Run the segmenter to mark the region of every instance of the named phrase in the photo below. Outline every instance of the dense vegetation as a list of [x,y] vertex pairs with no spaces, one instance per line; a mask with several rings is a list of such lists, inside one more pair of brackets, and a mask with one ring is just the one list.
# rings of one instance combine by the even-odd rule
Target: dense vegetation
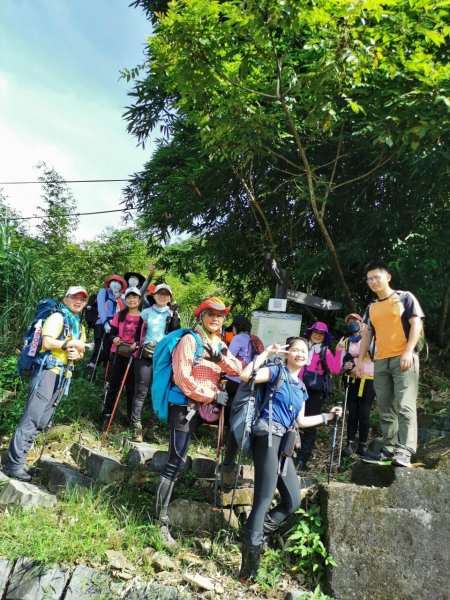
[[256,0],[243,3],[239,0],[188,0],[170,3],[159,0],[136,0],[132,5],[144,11],[153,24],[154,34],[148,41],[146,63],[123,73],[133,84],[130,105],[125,114],[130,132],[144,145],[150,133],[160,128],[162,135],[156,152],[126,190],[127,204],[138,208],[141,227],[153,236],[151,247],[175,232],[195,236],[189,250],[192,261],[204,259],[209,277],[221,281],[232,297],[250,305],[252,296],[270,279],[264,268],[264,252],[270,249],[289,271],[292,288],[344,302],[345,309],[363,309],[369,300],[362,274],[363,265],[371,258],[385,258],[395,270],[394,286],[416,292],[426,310],[428,335],[442,345],[446,345],[450,270],[448,247],[450,215],[449,186],[449,7],[438,0],[374,0],[370,2],[338,2],[334,0]]

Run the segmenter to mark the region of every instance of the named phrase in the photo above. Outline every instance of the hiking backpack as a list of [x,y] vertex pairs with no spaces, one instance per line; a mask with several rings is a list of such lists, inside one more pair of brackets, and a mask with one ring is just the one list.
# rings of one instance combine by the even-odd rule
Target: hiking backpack
[[173,378],[172,355],[173,351],[183,336],[187,334],[193,335],[195,339],[196,345],[194,357],[194,361],[198,360],[204,353],[204,346],[202,341],[198,334],[191,329],[186,328],[182,328],[171,332],[158,342],[153,355],[153,380],[151,388],[151,396],[153,409],[158,419],[164,423],[168,423],[168,413],[169,403],[180,404],[185,404],[186,399],[180,388],[173,383]]
[[97,293],[92,293],[89,297],[86,305],[83,311],[84,321],[85,319],[86,324],[89,329],[93,329],[98,318]]
[[48,351],[41,353],[42,341],[42,330],[45,320],[54,313],[58,312],[62,314],[64,321],[63,327],[60,335],[57,339],[63,339],[68,336],[70,330],[70,326],[63,311],[64,304],[50,298],[39,301],[34,314],[32,321],[25,334],[22,348],[19,354],[17,363],[16,372],[21,376],[29,377],[34,370],[42,367],[51,353]]
[[269,404],[269,440],[271,437],[271,421],[272,409],[271,405],[273,396],[276,391],[287,379],[285,369],[282,364],[279,364],[279,372],[274,383],[270,386],[266,383],[260,383],[256,384],[251,379],[247,382],[241,381],[231,406],[230,417],[230,429],[235,438],[239,450],[242,456],[250,456],[252,443],[252,428],[267,404]]
[[[302,379],[308,389],[316,391],[321,391],[326,399],[332,392],[334,383],[331,372],[328,367],[326,360],[326,353],[328,349],[328,345],[322,344],[319,355],[319,359],[314,370],[305,369],[302,376]],[[319,363],[321,366],[324,374],[319,374],[318,371]]]

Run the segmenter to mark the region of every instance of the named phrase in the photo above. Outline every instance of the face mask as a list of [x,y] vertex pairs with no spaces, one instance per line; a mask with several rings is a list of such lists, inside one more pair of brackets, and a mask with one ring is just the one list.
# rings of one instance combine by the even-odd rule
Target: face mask
[[109,284],[109,288],[116,294],[120,291],[121,287],[121,285],[119,282],[113,281]]
[[139,283],[139,279],[135,277],[130,277],[128,281],[129,288],[130,287],[137,287]]
[[349,330],[352,334],[356,334],[360,329],[360,324],[357,322],[351,322],[347,324],[348,331]]

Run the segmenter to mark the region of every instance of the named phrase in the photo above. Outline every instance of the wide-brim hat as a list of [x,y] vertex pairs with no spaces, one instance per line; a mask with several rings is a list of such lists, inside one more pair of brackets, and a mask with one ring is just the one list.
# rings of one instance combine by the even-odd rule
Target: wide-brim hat
[[323,322],[316,321],[313,325],[306,329],[304,336],[308,339],[310,339],[311,334],[314,330],[325,334],[324,343],[327,345],[331,345],[333,338],[329,332],[327,324]]
[[114,274],[105,279],[105,280],[103,284],[103,287],[108,288],[108,287],[111,282],[112,281],[116,281],[120,283],[121,284],[121,288],[120,292],[123,293],[124,290],[127,289],[128,285],[127,281],[121,276],[117,274]]
[[124,278],[126,281],[128,287],[128,282],[129,278],[133,276],[139,279],[139,287],[143,287],[142,286],[144,283],[146,278],[141,274],[137,272],[128,272],[124,274]]
[[147,286],[146,293],[154,294],[153,293],[155,292],[156,286],[157,285],[151,284]]
[[204,301],[194,309],[194,316],[199,319],[201,315],[205,310],[211,309],[222,312],[226,315],[228,315],[231,309],[231,306],[227,307],[221,299],[217,297],[210,297]]
[[356,319],[357,321],[362,322],[363,319],[362,318],[359,314],[355,313],[349,313],[345,318],[345,323],[347,323],[350,318]]

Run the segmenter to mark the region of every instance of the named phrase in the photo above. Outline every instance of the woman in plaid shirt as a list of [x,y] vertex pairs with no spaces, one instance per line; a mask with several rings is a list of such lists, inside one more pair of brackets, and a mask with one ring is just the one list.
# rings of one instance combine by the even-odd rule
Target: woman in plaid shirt
[[172,359],[174,385],[172,391],[185,397],[183,403],[169,405],[169,425],[170,431],[168,460],[161,476],[156,499],[156,512],[161,524],[161,537],[166,545],[171,546],[177,545],[169,532],[167,511],[174,485],[185,466],[191,435],[204,422],[195,409],[198,403],[211,403],[217,398],[218,384],[223,373],[233,376],[241,374],[241,363],[229,352],[227,347],[220,337],[223,321],[231,310],[219,298],[213,297],[201,303],[194,311],[194,315],[199,321],[194,330],[204,346],[199,358],[195,358],[196,340],[191,333],[183,336],[173,352]]

